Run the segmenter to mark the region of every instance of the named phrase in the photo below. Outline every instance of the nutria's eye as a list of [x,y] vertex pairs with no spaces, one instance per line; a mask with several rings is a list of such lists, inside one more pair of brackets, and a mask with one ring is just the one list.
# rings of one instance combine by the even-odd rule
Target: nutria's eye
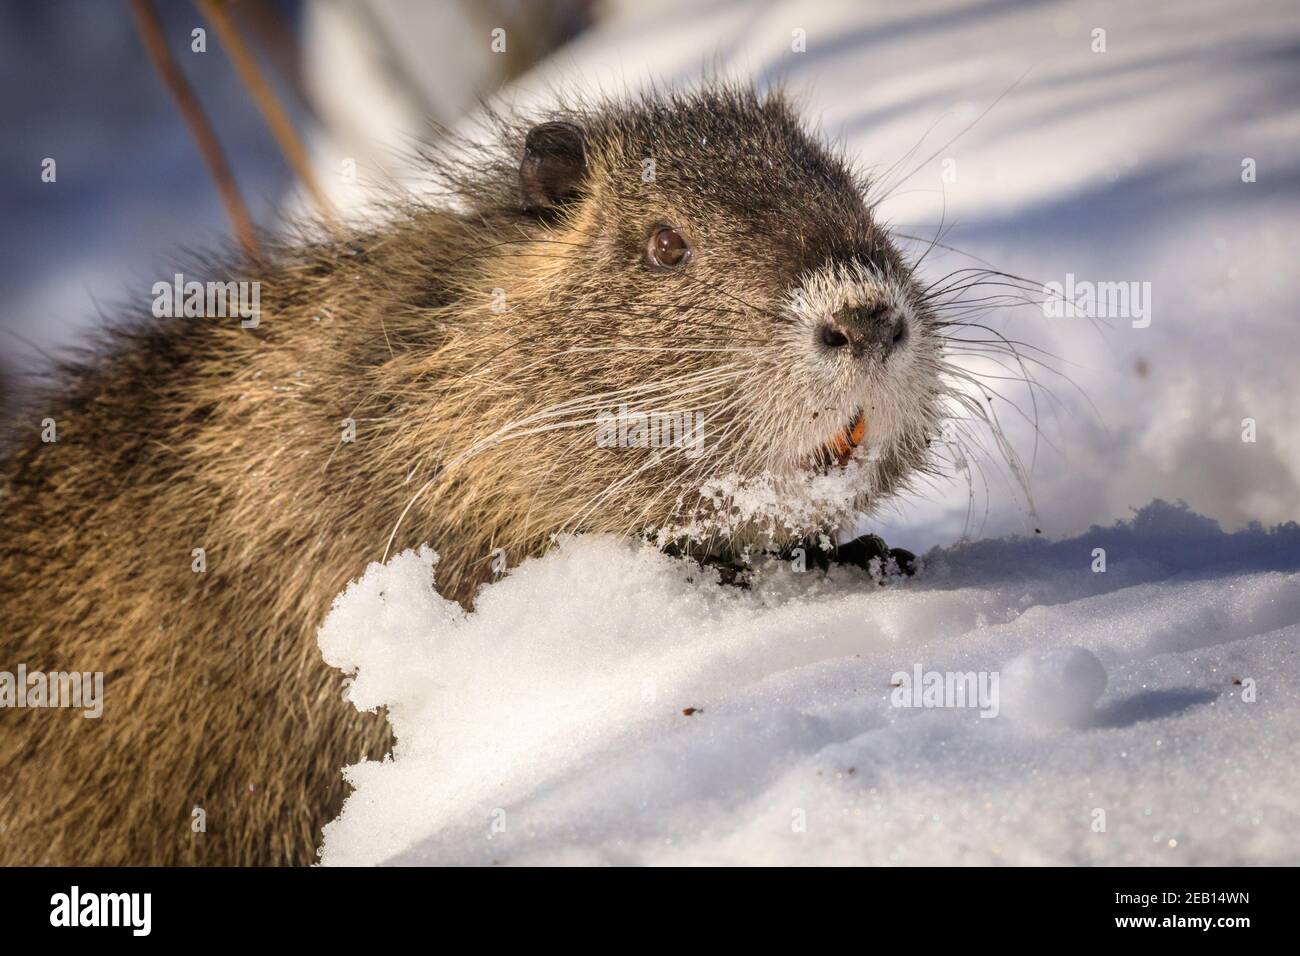
[[652,264],[663,269],[673,269],[682,266],[689,260],[691,253],[690,245],[678,230],[667,226],[663,226],[656,229],[650,237],[647,245],[646,258]]

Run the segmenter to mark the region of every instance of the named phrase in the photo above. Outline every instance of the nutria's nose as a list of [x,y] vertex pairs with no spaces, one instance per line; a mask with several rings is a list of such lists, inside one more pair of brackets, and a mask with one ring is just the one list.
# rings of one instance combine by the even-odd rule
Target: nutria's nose
[[897,310],[885,303],[877,303],[872,305],[843,309],[838,312],[821,328],[821,342],[830,349],[849,348],[854,357],[875,356],[883,360],[904,343],[907,335],[907,319]]

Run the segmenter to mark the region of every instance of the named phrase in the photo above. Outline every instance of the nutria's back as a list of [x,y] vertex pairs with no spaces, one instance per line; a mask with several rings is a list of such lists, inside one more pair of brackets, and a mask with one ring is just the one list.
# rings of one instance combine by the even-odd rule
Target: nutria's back
[[[863,204],[864,183],[805,134],[782,99],[718,90],[626,104],[560,109],[540,123],[500,122],[495,145],[437,160],[446,201],[399,203],[391,221],[338,237],[283,244],[261,263],[209,268],[205,279],[259,281],[261,318],[255,329],[228,318],[130,319],[16,419],[0,517],[0,603],[5,667],[106,673],[103,718],[50,709],[3,710],[0,755],[11,782],[0,803],[2,863],[300,863],[312,860],[321,825],[340,807],[342,765],[390,746],[383,715],[359,715],[341,701],[339,675],[322,664],[313,637],[334,595],[371,560],[427,540],[440,551],[439,590],[466,603],[495,570],[542,551],[560,530],[648,534],[703,550],[783,543],[867,511],[922,467],[943,396],[939,334],[912,272]],[[43,419],[56,421],[57,441],[41,441]]]

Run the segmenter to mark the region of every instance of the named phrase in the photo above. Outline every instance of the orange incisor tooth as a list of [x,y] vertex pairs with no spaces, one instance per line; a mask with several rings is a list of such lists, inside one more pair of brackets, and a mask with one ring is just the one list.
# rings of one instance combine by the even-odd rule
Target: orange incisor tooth
[[864,415],[860,414],[855,417],[852,423],[833,439],[831,449],[840,465],[846,464],[850,457],[854,448],[860,444],[865,434],[866,423]]

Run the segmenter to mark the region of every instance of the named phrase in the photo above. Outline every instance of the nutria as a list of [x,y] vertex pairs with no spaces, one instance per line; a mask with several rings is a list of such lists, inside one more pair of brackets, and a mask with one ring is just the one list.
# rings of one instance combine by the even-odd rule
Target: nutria
[[[0,606],[5,624],[0,670],[104,671],[103,718],[54,709],[3,709],[0,862],[66,864],[301,864],[313,861],[321,830],[345,797],[340,767],[391,745],[384,716],[359,714],[341,699],[341,676],[323,664],[314,636],[335,595],[371,561],[427,541],[439,550],[438,589],[465,604],[495,572],[545,550],[557,532],[618,532],[713,555],[788,544],[871,509],[923,469],[944,396],[941,335],[928,296],[866,201],[866,181],[807,132],[784,97],[712,87],[703,91],[557,109],[541,123],[497,117],[494,144],[471,151],[456,144],[429,159],[441,192],[401,199],[381,224],[308,234],[264,249],[261,259],[206,266],[203,278],[260,282],[260,317],[128,317],[82,357],[55,370],[52,384],[19,415],[6,452],[0,532]],[[689,411],[700,432],[671,432],[672,416]],[[660,441],[647,440],[646,415],[664,417]]]

